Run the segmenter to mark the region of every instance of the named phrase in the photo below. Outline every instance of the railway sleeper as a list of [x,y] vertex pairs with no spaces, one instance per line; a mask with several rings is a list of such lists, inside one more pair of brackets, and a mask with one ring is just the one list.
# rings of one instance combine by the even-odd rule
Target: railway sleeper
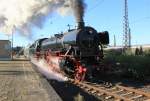
[[121,90],[115,87],[112,87],[114,88],[110,88],[106,90],[110,92],[115,92],[119,90]]
[[142,97],[144,97],[144,95],[138,95],[131,98],[132,99],[135,100],[133,99],[138,99]]
[[97,95],[100,97],[101,96],[105,95],[105,93],[98,93]]
[[124,89],[120,89],[122,90],[115,91],[112,93],[119,93],[124,91]]
[[96,92],[98,91],[94,90],[90,92],[93,94],[98,93]]
[[112,96],[107,96],[106,95],[105,100],[112,99],[114,97]]
[[133,94],[133,92],[127,92],[129,93],[121,94],[121,96],[127,96],[131,94]]
[[97,85],[97,83],[88,83],[92,85]]
[[119,88],[116,87],[114,87],[109,90],[117,90]]

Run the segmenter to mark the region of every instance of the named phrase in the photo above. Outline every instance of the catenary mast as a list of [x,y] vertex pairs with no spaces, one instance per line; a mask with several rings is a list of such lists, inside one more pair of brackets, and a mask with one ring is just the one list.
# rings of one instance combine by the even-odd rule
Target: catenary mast
[[124,0],[124,14],[123,19],[124,17],[123,26],[123,45],[125,49],[126,47],[126,49],[130,47],[131,45],[131,34],[129,25],[128,12],[128,1],[126,0]]

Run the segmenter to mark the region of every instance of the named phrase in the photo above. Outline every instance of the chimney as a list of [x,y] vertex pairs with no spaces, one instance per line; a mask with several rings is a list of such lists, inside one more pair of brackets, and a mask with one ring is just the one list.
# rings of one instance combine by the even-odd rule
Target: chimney
[[80,21],[79,23],[78,21],[78,29],[83,29],[84,27],[84,21]]

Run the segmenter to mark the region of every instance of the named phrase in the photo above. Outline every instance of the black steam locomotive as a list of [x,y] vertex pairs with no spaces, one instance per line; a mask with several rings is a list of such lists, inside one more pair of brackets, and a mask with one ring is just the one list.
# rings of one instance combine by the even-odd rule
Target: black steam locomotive
[[100,70],[101,66],[101,61],[103,58],[103,45],[108,44],[109,44],[109,35],[107,31],[101,32],[98,33],[94,28],[90,27],[84,26],[84,22],[79,22],[78,27],[77,29],[69,30],[68,32],[61,34],[55,34],[55,36],[50,38],[46,38],[40,39],[36,41],[30,47],[30,51],[29,53],[34,55],[37,59],[44,58],[46,62],[50,65],[50,68],[52,68],[56,71],[58,72],[62,72],[62,71],[66,74],[80,81],[86,79],[84,78],[91,79],[92,79],[94,75],[98,75],[94,73],[96,73]]

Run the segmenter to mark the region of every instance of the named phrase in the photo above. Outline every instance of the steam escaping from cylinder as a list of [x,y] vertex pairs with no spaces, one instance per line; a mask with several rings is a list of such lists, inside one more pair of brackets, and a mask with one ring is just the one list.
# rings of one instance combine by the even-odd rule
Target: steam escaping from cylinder
[[36,59],[31,57],[31,62],[35,65],[35,69],[37,70],[42,74],[48,79],[51,79],[63,82],[63,81],[67,81],[69,79],[67,77],[63,75],[52,70],[50,66],[46,63],[44,59],[41,59],[37,61]]

